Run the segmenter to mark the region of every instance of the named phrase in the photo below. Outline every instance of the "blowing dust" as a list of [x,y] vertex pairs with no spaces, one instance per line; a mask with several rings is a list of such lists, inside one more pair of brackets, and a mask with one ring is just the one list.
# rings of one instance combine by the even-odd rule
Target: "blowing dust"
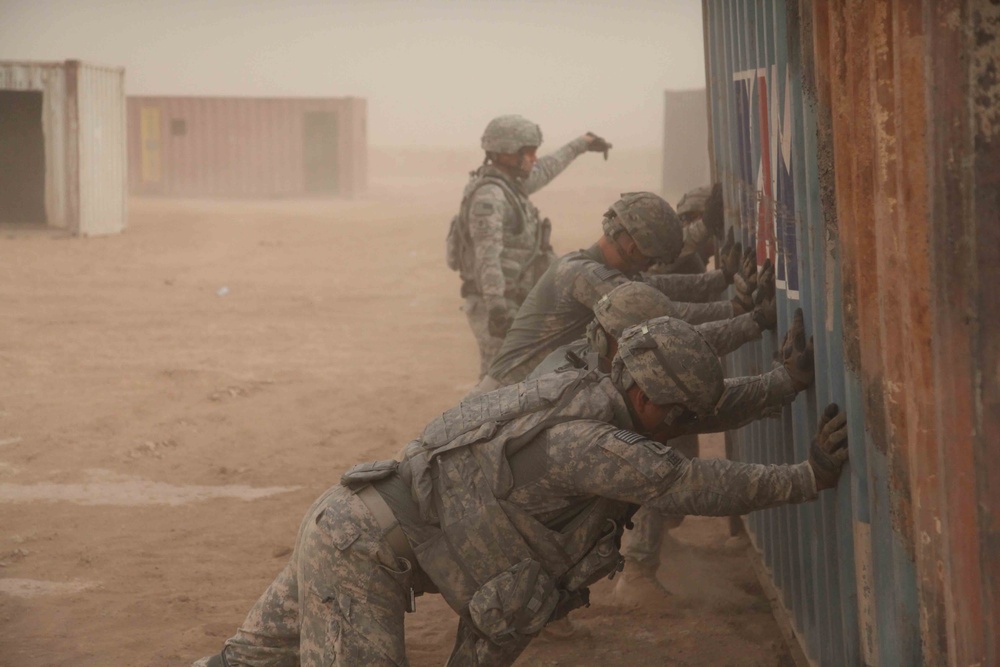
[[[352,463],[391,457],[433,417],[456,402],[477,380],[476,345],[460,310],[459,280],[444,264],[444,235],[468,172],[479,163],[478,153],[372,150],[371,191],[361,200],[248,202],[132,200],[126,234],[84,240],[0,228],[0,299],[8,316],[0,335],[0,540],[0,666],[9,667],[136,665],[182,665],[217,651],[288,557],[303,512]],[[569,641],[535,641],[519,665],[784,665],[786,660],[779,633],[739,541],[730,539],[725,519],[690,518],[671,536],[661,574],[672,595],[665,605],[628,610],[610,605],[610,581],[595,587],[592,607],[573,612],[583,631]],[[553,241],[559,253],[587,246],[600,235],[600,216],[622,191],[659,188],[659,151],[636,151],[576,163],[533,200],[554,225]],[[407,621],[407,648],[414,667],[443,664],[451,647],[456,617],[439,598],[424,595]],[[705,455],[721,455],[721,438],[703,440]]]

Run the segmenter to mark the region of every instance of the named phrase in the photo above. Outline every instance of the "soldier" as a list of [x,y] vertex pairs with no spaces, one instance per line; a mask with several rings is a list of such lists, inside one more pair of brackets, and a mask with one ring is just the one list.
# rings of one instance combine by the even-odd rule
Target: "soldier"
[[[663,293],[642,282],[625,282],[600,298],[594,308],[594,318],[587,327],[585,337],[556,349],[545,358],[527,377],[532,379],[547,373],[574,368],[584,368],[609,372],[611,360],[617,350],[617,339],[626,328],[647,320],[670,315],[674,310],[674,305]],[[730,319],[704,323],[694,326],[719,356],[723,356],[749,342],[761,339],[762,331],[775,329],[777,316],[774,295],[767,299],[759,291],[760,301],[751,312]],[[771,273],[770,263],[767,259],[761,273],[767,276]]]
[[[775,369],[760,376],[727,379],[725,392],[719,404],[716,416],[693,424],[685,433],[671,441],[672,446],[690,459],[699,456],[697,433],[719,432],[737,429],[755,420],[780,414],[781,407],[794,399],[797,393],[812,385],[814,376],[812,339],[806,340],[803,312],[800,308],[795,311],[792,324],[779,351]],[[615,586],[614,595],[618,602],[631,605],[657,601],[666,592],[655,575],[660,565],[664,533],[683,523],[684,514],[665,513],[652,506],[642,506],[633,517],[633,526],[624,537],[621,551],[626,563],[625,571]]]
[[621,569],[620,537],[637,505],[650,505],[664,511],[724,516],[814,499],[818,491],[835,486],[846,458],[846,416],[833,404],[826,409],[808,460],[793,465],[759,465],[720,460],[689,460],[648,435],[671,436],[695,419],[711,417],[723,391],[723,370],[714,351],[691,325],[665,317],[628,329],[621,338],[610,375],[584,371],[552,374],[463,402],[429,423],[419,438],[406,446],[402,459],[354,466],[306,514],[291,558],[220,654],[195,665],[242,667],[360,665],[405,665],[404,616],[418,594],[438,591],[461,617],[450,666],[510,665],[546,623],[588,602],[590,584]]
[[481,142],[486,155],[483,166],[470,174],[471,178],[464,191],[459,213],[452,221],[447,244],[449,267],[459,272],[462,280],[461,295],[465,300],[463,307],[479,346],[481,361],[480,377],[485,374],[524,298],[554,258],[549,239],[551,228],[549,219],[543,219],[528,197],[554,179],[577,157],[587,151],[607,152],[611,145],[590,132],[539,160],[535,152],[542,142],[542,133],[537,125],[518,115],[505,115],[493,119],[486,127]]
[[673,299],[670,316],[695,324],[724,319],[752,311],[754,307],[751,287],[744,281],[737,281],[736,296],[731,300],[704,303],[718,297],[735,279],[740,269],[741,247],[730,238],[722,253],[721,269],[699,275],[668,275],[640,276],[656,259],[671,263],[680,251],[683,241],[679,219],[668,203],[652,192],[624,193],[604,215],[602,226],[604,233],[590,249],[569,253],[555,262],[533,288],[519,311],[488,373],[470,395],[477,395],[497,387],[521,381],[552,351],[583,336],[587,325],[593,318],[593,308],[599,299],[617,286],[632,280],[642,280]]
[[721,183],[713,186],[704,186],[688,191],[677,204],[677,213],[683,225],[684,246],[677,260],[668,265],[658,265],[651,268],[649,273],[703,273],[706,269],[706,263],[713,253],[713,239],[723,237],[724,215]]

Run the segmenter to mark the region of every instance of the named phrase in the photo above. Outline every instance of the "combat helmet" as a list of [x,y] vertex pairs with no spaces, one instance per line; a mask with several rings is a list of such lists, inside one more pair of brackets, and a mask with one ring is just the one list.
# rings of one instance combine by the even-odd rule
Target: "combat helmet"
[[542,133],[538,125],[519,115],[514,114],[499,116],[490,121],[484,131],[481,141],[482,149],[488,153],[500,153],[513,154],[518,152],[524,146],[540,146],[542,142]]
[[651,319],[671,315],[671,300],[658,290],[642,282],[631,281],[621,284],[603,296],[595,305],[593,309],[595,319],[588,328],[587,334],[591,347],[602,356],[607,356],[609,348],[607,337],[620,338],[625,329]]
[[612,363],[611,377],[619,388],[626,390],[636,383],[652,402],[658,405],[679,404],[701,417],[713,415],[724,390],[724,374],[722,366],[714,350],[699,332],[691,324],[669,317],[660,317],[626,329],[619,340],[619,349]]
[[681,220],[688,218],[695,218],[703,216],[705,212],[706,204],[712,192],[712,186],[703,186],[687,191],[678,203],[676,211]]
[[640,252],[647,257],[669,263],[676,259],[683,247],[683,234],[681,222],[671,206],[662,197],[650,192],[632,192],[621,194],[621,198],[611,206],[604,216],[602,226],[605,235],[612,239],[623,230],[634,240]]

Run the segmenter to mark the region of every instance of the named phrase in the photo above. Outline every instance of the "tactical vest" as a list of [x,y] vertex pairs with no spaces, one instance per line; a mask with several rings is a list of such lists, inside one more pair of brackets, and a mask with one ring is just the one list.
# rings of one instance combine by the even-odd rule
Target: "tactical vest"
[[[527,562],[540,564],[542,573],[555,591],[556,599],[586,600],[586,586],[621,567],[619,551],[621,532],[636,506],[603,498],[592,498],[579,506],[560,531],[551,529],[506,500],[516,484],[507,460],[544,430],[562,422],[584,419],[613,423],[615,416],[611,392],[617,392],[606,375],[569,371],[510,386],[461,403],[431,422],[418,440],[409,443],[404,451],[404,464],[412,481],[412,494],[419,508],[421,526],[403,525],[420,565],[453,609],[466,616],[478,592],[515,573],[521,573]],[[543,608],[541,624],[551,618],[551,609]]]
[[485,166],[473,173],[464,191],[459,212],[451,221],[446,243],[446,255],[449,268],[458,271],[464,283],[463,294],[482,293],[482,286],[478,284],[478,274],[474,247],[469,228],[470,210],[475,193],[485,185],[495,185],[500,188],[514,213],[513,220],[504,219],[503,244],[499,258],[506,285],[506,296],[520,303],[551,261],[552,255],[550,243],[551,224],[548,219],[540,220],[537,208],[506,179],[495,167]]

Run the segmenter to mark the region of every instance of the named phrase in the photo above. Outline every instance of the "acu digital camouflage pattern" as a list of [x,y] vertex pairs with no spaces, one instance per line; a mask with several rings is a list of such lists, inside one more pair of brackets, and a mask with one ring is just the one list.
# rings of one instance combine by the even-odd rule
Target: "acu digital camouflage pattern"
[[816,495],[809,465],[764,466],[717,460],[687,460],[671,448],[634,433],[625,398],[607,375],[567,372],[501,389],[460,404],[431,423],[420,438],[406,447],[403,466],[408,466],[423,521],[441,526],[440,533],[422,531],[404,525],[423,568],[455,610],[461,611],[478,588],[525,558],[537,559],[563,590],[576,591],[617,567],[617,538],[634,505],[649,504],[664,512],[726,515],[786,502],[800,502]]
[[412,567],[404,560],[397,560],[377,523],[363,503],[349,490],[337,484],[320,497],[305,515],[290,560],[253,607],[238,632],[225,643],[225,656],[231,667],[355,667],[359,665],[394,666],[408,665],[405,654],[403,617],[408,605]]
[[484,131],[481,141],[481,146],[485,152],[515,154],[523,147],[537,147],[542,144],[543,136],[539,126],[522,116],[515,114],[498,116],[489,122]]
[[660,405],[679,404],[701,416],[714,416],[718,402],[724,391],[724,372],[714,350],[694,327],[682,321],[664,316],[627,329],[620,338],[618,352],[612,363],[612,377],[623,377],[625,371],[653,403]]
[[555,259],[547,238],[547,221],[543,221],[538,210],[527,196],[543,187],[558,175],[578,156],[586,150],[586,140],[578,138],[550,155],[539,159],[528,178],[522,181],[511,178],[494,166],[487,165],[474,172],[464,191],[460,214],[460,233],[467,237],[458,260],[463,286],[462,294],[467,298],[464,309],[479,346],[483,373],[503,341],[490,335],[488,328],[488,308],[491,302],[502,302],[512,319],[532,286]]
[[704,215],[706,204],[712,192],[712,185],[696,187],[684,194],[678,203],[676,211],[683,222],[687,218],[700,217]]
[[480,357],[480,366],[479,377],[482,378],[488,371],[490,365],[502,346],[503,338],[496,337],[491,334],[489,329],[489,310],[484,298],[474,293],[466,296],[462,307],[470,327],[476,339]]
[[683,244],[683,235],[681,221],[668,202],[652,192],[631,192],[622,194],[620,199],[612,205],[605,217],[603,224],[603,231],[609,238],[617,234],[620,229],[626,231],[646,257],[668,263],[673,262],[681,251]]
[[[519,310],[488,373],[489,377],[504,385],[521,381],[553,351],[584,336],[587,325],[593,317],[593,309],[599,300],[618,286],[631,281],[622,273],[604,264],[600,248],[596,244],[589,249],[570,253],[557,260],[539,280]],[[642,280],[671,299],[671,316],[694,324],[726,319],[733,317],[733,307],[729,301],[708,302],[727,289],[727,281],[720,270],[698,275],[671,275],[643,276]]]
[[[422,569],[455,608],[461,610],[480,586],[527,556],[539,562],[564,591],[579,591],[618,565],[617,543],[625,520],[636,505],[648,505],[664,513],[726,516],[816,497],[816,488],[810,464],[771,466],[716,460],[689,460],[669,447],[635,434],[624,396],[607,375],[569,373],[503,389],[459,405],[429,424],[421,438],[407,446],[400,470],[405,472],[418,506],[405,517],[395,510]],[[226,659],[235,667],[316,667],[356,665],[405,665],[403,621],[414,572],[394,556],[374,518],[356,496],[338,484],[321,497],[306,514],[290,561],[255,605],[238,633],[226,643]],[[511,644],[497,645],[483,639],[463,621],[451,666],[511,665],[532,637],[517,637]]]
[[[668,297],[648,284],[640,282],[630,282],[618,286],[599,299],[594,309],[594,315],[602,329],[617,340],[627,328],[648,320],[670,316],[677,309]],[[700,324],[695,327],[720,357],[749,342],[760,339],[762,332],[750,313],[735,317]],[[604,354],[603,350],[597,349],[599,353]]]

